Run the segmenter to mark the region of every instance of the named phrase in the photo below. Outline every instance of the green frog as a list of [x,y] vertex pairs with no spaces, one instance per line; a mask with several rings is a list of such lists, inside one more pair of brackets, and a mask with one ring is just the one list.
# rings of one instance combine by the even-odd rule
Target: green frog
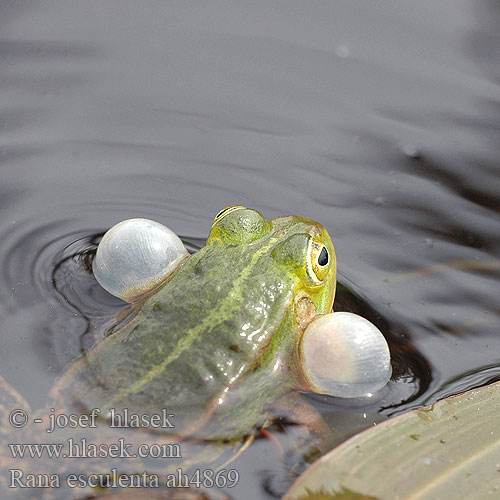
[[[12,441],[14,432],[21,433],[21,442],[30,442],[28,436],[38,434],[30,440],[46,442],[58,433],[43,431],[57,426],[54,417],[59,414],[84,415],[84,420],[59,423],[59,442],[74,434],[109,442],[126,429],[110,429],[109,418],[118,415],[126,427],[138,427],[141,442],[149,440],[173,443],[196,442],[200,451],[184,453],[176,465],[188,466],[203,461],[210,464],[229,446],[232,454],[248,445],[249,438],[265,426],[269,408],[279,401],[289,408],[298,407],[286,397],[306,388],[299,355],[299,344],[304,330],[316,317],[332,311],[336,282],[336,262],[333,244],[326,230],[321,224],[302,217],[290,216],[267,220],[256,210],[238,206],[224,208],[215,218],[206,245],[197,252],[186,257],[158,288],[132,305],[126,324],[114,330],[62,374],[49,395],[47,407],[30,414],[28,427],[16,430],[8,421],[11,408],[28,408],[27,404],[2,381],[0,412],[2,433]],[[0,463],[4,470],[12,466],[12,454],[3,442]],[[209,442],[216,451],[205,454]],[[100,460],[99,467],[106,468],[106,460]],[[68,467],[63,460],[58,468]],[[42,423],[32,423],[37,416]]]

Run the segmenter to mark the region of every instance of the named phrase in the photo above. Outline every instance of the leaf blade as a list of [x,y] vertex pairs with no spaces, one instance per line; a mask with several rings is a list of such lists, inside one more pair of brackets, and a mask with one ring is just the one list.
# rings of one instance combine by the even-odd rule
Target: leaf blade
[[382,423],[351,438],[320,459],[298,479],[283,500],[295,500],[302,497],[307,498],[306,492],[328,492],[334,499],[341,490],[348,490],[379,499],[420,500],[433,500],[437,498],[449,498],[474,499],[486,497],[500,490],[500,383],[496,383],[448,398],[425,408],[409,412]]

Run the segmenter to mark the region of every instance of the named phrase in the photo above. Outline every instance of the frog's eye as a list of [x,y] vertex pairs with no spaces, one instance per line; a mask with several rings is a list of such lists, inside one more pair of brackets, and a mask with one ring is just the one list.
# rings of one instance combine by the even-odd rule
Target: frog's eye
[[258,211],[241,206],[229,206],[220,211],[214,219],[209,237],[207,243],[217,239],[229,245],[235,245],[249,243],[262,237],[270,231],[271,225]]
[[330,259],[329,251],[325,245],[312,239],[309,239],[306,264],[307,274],[314,283],[319,284],[325,279],[329,271]]
[[154,221],[136,218],[123,221],[117,224],[107,231],[99,244],[93,264],[93,271],[96,279],[102,287],[112,294],[128,302],[132,302],[142,295],[156,287],[179,266],[181,261],[189,254],[179,237],[168,228]]
[[388,383],[392,372],[389,347],[384,337],[378,328],[363,317],[347,312],[335,312],[318,317],[311,322],[304,331],[299,348],[300,364],[306,387],[317,393],[346,398],[360,397],[378,391]]
[[218,213],[215,217],[213,223],[214,224],[218,222],[224,217],[231,213],[232,212],[237,211],[235,210],[245,209],[246,207],[235,205],[233,206],[229,206],[225,208],[218,212]]

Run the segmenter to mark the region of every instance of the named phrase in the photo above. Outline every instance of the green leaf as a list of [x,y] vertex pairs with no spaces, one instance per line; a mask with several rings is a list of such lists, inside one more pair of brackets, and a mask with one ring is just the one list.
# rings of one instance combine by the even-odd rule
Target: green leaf
[[342,499],[415,500],[500,498],[500,382],[448,398],[427,407],[409,412],[382,423],[351,438],[317,461],[300,477],[285,496],[284,500]]

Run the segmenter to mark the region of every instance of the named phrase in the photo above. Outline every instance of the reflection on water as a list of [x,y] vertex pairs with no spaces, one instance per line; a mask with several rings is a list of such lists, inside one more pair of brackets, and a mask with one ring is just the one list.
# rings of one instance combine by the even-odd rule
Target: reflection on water
[[[291,213],[317,219],[327,227],[336,247],[341,285],[334,308],[360,313],[378,325],[390,341],[394,375],[388,387],[371,400],[353,401],[307,396],[336,430],[338,441],[377,421],[498,378],[500,373],[498,308],[500,219],[499,133],[500,127],[499,4],[491,0],[448,0],[376,4],[361,0],[333,3],[322,0],[306,5],[301,2],[206,3],[81,2],[55,0],[44,5],[33,2],[3,2],[0,6],[0,267],[3,285],[0,289],[0,373],[35,407],[41,406],[56,377],[99,338],[125,304],[109,296],[96,283],[88,267],[100,235],[118,221],[135,216],[157,220],[201,246],[216,212],[228,204],[241,204],[260,209],[268,218]],[[261,437],[237,462],[244,474],[233,498],[279,498],[300,468],[282,466],[272,440]],[[275,430],[286,451],[294,426]]]

